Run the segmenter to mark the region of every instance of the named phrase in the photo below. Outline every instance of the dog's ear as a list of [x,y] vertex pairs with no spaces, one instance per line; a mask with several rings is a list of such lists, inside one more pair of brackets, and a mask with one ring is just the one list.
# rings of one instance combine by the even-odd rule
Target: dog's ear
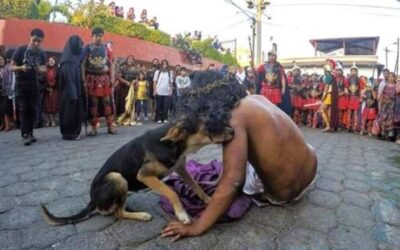
[[180,123],[169,129],[168,133],[162,138],[161,137],[160,141],[168,141],[177,142],[185,139],[187,134],[186,132],[187,131],[182,128],[182,124]]

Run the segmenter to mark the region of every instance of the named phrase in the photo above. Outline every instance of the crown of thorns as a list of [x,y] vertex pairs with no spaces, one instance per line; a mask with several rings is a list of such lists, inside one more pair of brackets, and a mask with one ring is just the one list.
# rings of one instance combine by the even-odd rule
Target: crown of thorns
[[208,85],[201,88],[196,89],[192,90],[189,90],[186,94],[192,97],[201,95],[208,94],[213,90],[217,88],[231,84],[232,83],[226,82],[220,80],[218,81],[213,82],[215,83],[208,84]]

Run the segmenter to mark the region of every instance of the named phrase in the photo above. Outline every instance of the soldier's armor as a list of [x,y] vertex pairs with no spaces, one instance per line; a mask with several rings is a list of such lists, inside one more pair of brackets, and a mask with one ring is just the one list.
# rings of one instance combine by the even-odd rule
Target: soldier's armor
[[376,102],[374,98],[372,90],[368,90],[365,92],[366,98],[366,105],[368,108],[372,108],[375,107]]
[[350,95],[353,96],[358,96],[360,95],[359,82],[359,78],[357,77],[350,77],[349,80],[349,87],[348,87]]
[[91,74],[100,75],[105,74],[104,69],[108,67],[109,66],[109,62],[107,56],[107,52],[105,46],[103,45],[98,46],[90,45],[89,50],[89,54],[86,65],[86,71]]
[[139,74],[136,68],[134,67],[130,67],[126,66],[123,71],[122,74],[123,79],[127,80],[127,81],[131,82],[138,79]]
[[344,92],[345,92],[345,84],[344,77],[338,77],[337,80],[338,91],[340,94]]
[[268,85],[272,85],[278,87],[280,86],[281,80],[281,69],[279,65],[277,64],[266,64],[265,67],[265,76],[266,82]]

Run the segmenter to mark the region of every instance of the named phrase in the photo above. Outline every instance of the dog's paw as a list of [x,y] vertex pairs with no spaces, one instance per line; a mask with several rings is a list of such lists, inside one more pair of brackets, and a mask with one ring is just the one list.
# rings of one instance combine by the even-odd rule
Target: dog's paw
[[183,212],[178,212],[176,215],[176,216],[178,219],[178,220],[184,224],[190,224],[191,222],[189,215],[185,212],[187,211],[181,211]]
[[139,214],[140,220],[145,221],[150,221],[152,218],[153,217],[149,214],[144,212],[142,212]]

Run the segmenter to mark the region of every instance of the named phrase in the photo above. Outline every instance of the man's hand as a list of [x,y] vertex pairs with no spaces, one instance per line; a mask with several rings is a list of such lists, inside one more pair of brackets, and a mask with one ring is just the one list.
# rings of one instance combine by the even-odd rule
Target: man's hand
[[163,229],[161,233],[161,237],[172,237],[172,241],[174,242],[182,238],[190,236],[197,236],[202,234],[201,230],[197,229],[197,225],[195,222],[191,224],[187,225],[185,225],[180,222],[176,221],[172,221]]

